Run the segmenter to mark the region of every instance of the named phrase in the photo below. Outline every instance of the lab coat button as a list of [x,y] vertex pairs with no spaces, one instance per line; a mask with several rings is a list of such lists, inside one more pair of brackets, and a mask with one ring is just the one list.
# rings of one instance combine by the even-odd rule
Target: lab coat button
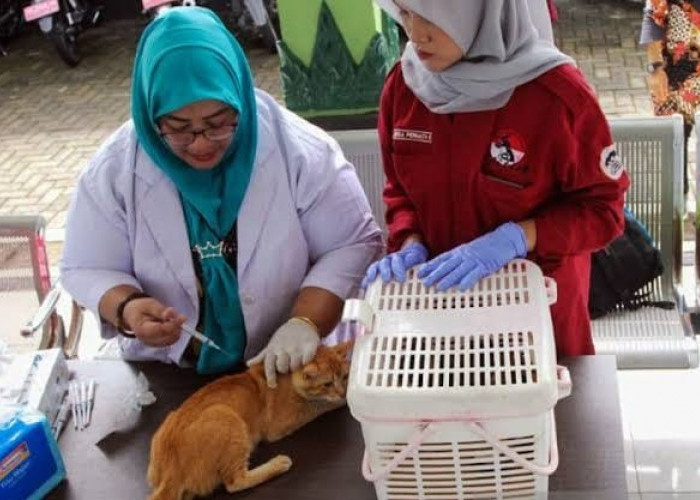
[[247,294],[243,296],[243,303],[246,305],[253,305],[255,302],[255,298],[254,300],[253,296]]

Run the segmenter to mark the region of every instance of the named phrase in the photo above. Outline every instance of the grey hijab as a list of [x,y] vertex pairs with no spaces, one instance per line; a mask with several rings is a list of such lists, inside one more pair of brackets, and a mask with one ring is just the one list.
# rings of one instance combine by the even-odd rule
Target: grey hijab
[[[574,61],[562,53],[550,42],[540,38],[530,16],[527,0],[399,0],[401,5],[417,13],[443,30],[460,46],[464,54],[463,60],[440,72],[431,72],[421,62],[417,56],[412,43],[408,43],[401,59],[404,78],[408,86],[421,101],[434,113],[471,112],[498,109],[507,103],[516,87],[532,80],[554,67]],[[399,9],[393,0],[375,0],[388,14],[400,23]]]

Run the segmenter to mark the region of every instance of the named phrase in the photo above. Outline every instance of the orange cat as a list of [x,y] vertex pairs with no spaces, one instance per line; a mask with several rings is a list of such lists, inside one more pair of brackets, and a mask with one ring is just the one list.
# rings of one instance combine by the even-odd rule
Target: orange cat
[[149,500],[182,500],[210,494],[221,482],[230,493],[253,487],[287,471],[293,463],[289,457],[280,455],[253,469],[249,469],[249,456],[260,440],[275,441],[288,435],[325,412],[344,405],[349,366],[347,358],[351,343],[346,343],[332,348],[320,346],[314,360],[291,374],[278,376],[277,388],[269,389],[264,376],[262,364],[253,366],[245,373],[223,377],[201,388],[186,400],[178,409],[170,413],[152,439],[148,479],[154,491]]

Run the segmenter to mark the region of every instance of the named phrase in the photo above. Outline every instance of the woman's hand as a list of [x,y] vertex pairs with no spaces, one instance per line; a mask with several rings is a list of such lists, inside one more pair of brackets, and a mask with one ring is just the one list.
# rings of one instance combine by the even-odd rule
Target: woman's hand
[[154,298],[146,297],[129,301],[124,308],[122,315],[126,329],[130,330],[141,342],[149,346],[160,347],[173,344],[179,339],[182,324],[186,321],[186,316],[177,313],[172,307],[166,307]]
[[663,68],[659,68],[649,74],[648,81],[653,102],[656,106],[663,104],[668,98],[669,93],[668,82],[668,77],[666,72]]
[[247,365],[250,366],[264,361],[264,370],[268,386],[272,388],[276,387],[276,373],[286,373],[293,371],[312,360],[320,343],[319,332],[305,319],[293,317],[277,329],[264,349],[256,356],[247,361]]
[[379,275],[385,283],[394,278],[400,282],[404,283],[406,276],[406,271],[415,266],[424,263],[428,256],[428,249],[418,241],[412,241],[396,252],[389,254],[370,265],[362,282],[361,287],[366,289]]
[[518,224],[509,221],[496,229],[466,244],[461,245],[436,257],[422,267],[418,272],[418,276],[427,287],[437,284],[437,290],[444,291],[456,286],[463,291],[471,287],[480,279],[491,274],[515,258],[525,256],[528,248],[525,230]]

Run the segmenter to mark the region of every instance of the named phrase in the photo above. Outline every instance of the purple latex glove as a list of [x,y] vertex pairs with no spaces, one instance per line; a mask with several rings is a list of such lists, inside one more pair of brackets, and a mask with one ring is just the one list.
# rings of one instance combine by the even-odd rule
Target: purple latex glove
[[420,243],[416,242],[412,242],[396,252],[389,254],[370,265],[362,282],[362,288],[366,288],[380,275],[385,283],[394,278],[398,281],[404,283],[406,276],[406,271],[413,267],[426,261],[428,256],[428,250]]
[[461,245],[436,257],[424,265],[418,272],[418,277],[423,281],[424,285],[429,287],[437,284],[437,290],[444,291],[458,285],[462,291],[472,287],[479,280],[493,273],[515,258],[524,257],[527,252],[527,247],[525,233],[521,226],[512,222],[507,222],[496,229],[466,244]]

